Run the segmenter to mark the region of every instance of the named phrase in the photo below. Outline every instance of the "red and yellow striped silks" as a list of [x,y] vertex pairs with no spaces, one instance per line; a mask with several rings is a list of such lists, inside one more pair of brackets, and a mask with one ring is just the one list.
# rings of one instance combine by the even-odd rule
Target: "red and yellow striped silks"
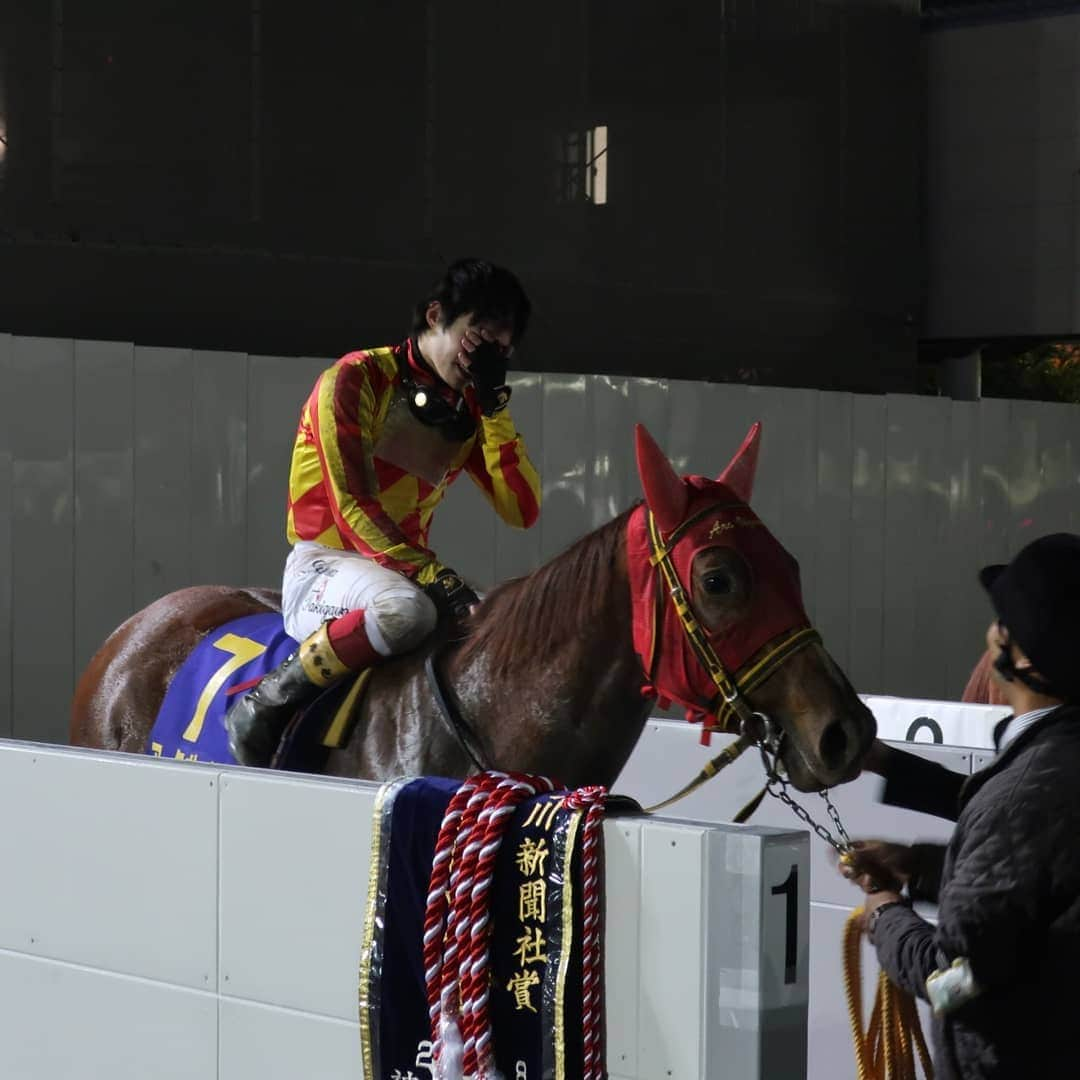
[[479,416],[476,434],[462,444],[441,482],[434,485],[377,456],[373,452],[400,379],[397,355],[411,344],[349,353],[321,374],[303,408],[293,450],[290,473],[287,530],[288,541],[311,540],[335,549],[356,551],[425,585],[443,568],[427,544],[433,514],[451,484],[463,469],[473,478],[503,520],[519,529],[531,526],[539,515],[540,481],[507,409],[491,418]]

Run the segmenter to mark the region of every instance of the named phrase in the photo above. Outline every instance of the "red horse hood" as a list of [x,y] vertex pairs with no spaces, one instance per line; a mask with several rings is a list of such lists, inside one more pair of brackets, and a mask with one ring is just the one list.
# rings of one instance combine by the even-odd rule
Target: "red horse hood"
[[750,568],[753,585],[752,604],[737,625],[726,632],[706,635],[725,668],[736,678],[771,641],[810,626],[803,604],[798,564],[748,506],[756,463],[761,424],[755,424],[733,460],[716,481],[700,476],[677,477],[662,452],[643,428],[638,428],[638,465],[647,502],[630,516],[627,533],[627,554],[633,614],[633,643],[649,680],[644,692],[680,702],[688,709],[688,719],[701,720],[717,710],[717,688],[691,647],[661,576],[653,563],[647,513],[650,509],[685,591],[691,592],[693,559],[706,548],[724,547],[736,550]]

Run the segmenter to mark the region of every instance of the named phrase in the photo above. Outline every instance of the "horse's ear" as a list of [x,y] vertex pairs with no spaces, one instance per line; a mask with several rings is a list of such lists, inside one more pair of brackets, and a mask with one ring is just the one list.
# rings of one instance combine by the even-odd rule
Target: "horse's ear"
[[667,534],[677,527],[685,517],[689,497],[686,485],[675,472],[666,456],[643,426],[639,424],[635,426],[637,466],[646,502],[653,514],[662,534]]
[[749,503],[752,493],[759,453],[761,425],[759,420],[753,424],[739,449],[728,465],[717,478],[718,482],[726,486],[745,502]]

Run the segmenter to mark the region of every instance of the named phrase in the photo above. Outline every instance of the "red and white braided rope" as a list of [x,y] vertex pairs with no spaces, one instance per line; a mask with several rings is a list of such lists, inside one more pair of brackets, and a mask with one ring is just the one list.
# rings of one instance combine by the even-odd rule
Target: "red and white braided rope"
[[519,778],[493,771],[477,775],[465,782],[450,802],[437,838],[427,901],[423,941],[424,965],[433,1043],[433,1057],[439,1061],[442,1049],[442,1023],[446,1021],[457,1026],[460,1034],[464,1037],[468,1018],[459,1005],[459,985],[468,969],[469,915],[477,859],[495,803],[491,800],[498,792],[518,785]]
[[483,842],[478,852],[469,907],[469,945],[467,962],[463,956],[462,1003],[461,1009],[464,1020],[464,1071],[467,1076],[486,1076],[493,1063],[491,1059],[491,1029],[488,1009],[489,993],[490,893],[496,859],[508,824],[519,804],[543,791],[553,791],[555,786],[549,779],[537,776],[517,777],[517,782],[495,795]]
[[459,834],[459,828],[466,804],[477,788],[477,778],[472,778],[464,782],[452,798],[445,815],[436,842],[426,906],[423,940],[423,959],[430,1018],[436,1033],[440,1002],[441,977],[443,962],[443,941],[448,907],[447,896],[453,851]]
[[[471,959],[472,899],[479,868],[480,854],[486,841],[490,821],[502,793],[516,784],[516,779],[504,777],[495,785],[482,790],[483,802],[459,857],[460,872],[452,876],[451,915],[447,922],[441,996],[444,1017],[449,1009],[454,1009],[458,1016],[458,1025],[466,1057],[470,1043],[475,1046],[475,1037],[472,1033],[472,1019],[468,988]],[[465,1063],[463,1058],[464,1076],[477,1075],[474,1059]]]
[[[440,1020],[455,1020],[464,1035],[458,992],[460,959],[467,936],[467,905],[471,890],[475,858],[486,823],[482,818],[492,792],[509,779],[504,774],[488,773],[481,775],[466,801],[457,833],[451,837],[451,856],[452,866],[448,886],[448,909],[440,948],[442,957],[437,986],[434,990],[436,1006],[432,1019],[433,1057],[437,1060],[442,1047]],[[430,996],[433,988],[429,985],[429,1014],[431,1014]]]
[[600,861],[602,857],[603,817],[607,790],[601,786],[591,786],[573,791],[564,802],[567,809],[585,811],[582,833],[582,912],[583,916],[582,949],[583,976],[582,992],[583,1066],[582,1080],[602,1080],[604,1056],[603,1049],[603,991],[602,908],[603,898],[600,886]]
[[[490,893],[495,863],[508,823],[519,805],[540,792],[556,790],[548,778],[523,774],[486,772],[466,780],[450,802],[436,841],[424,923],[423,956],[435,1062],[441,1061],[443,1023],[457,1023],[463,1042],[463,1075],[474,1080],[487,1080],[494,1068],[489,1010]],[[566,808],[586,812],[582,828],[583,992],[583,1080],[601,1080],[603,1056],[602,1007],[603,982],[599,866],[602,849],[602,821],[606,788],[590,786],[571,793],[565,800]]]

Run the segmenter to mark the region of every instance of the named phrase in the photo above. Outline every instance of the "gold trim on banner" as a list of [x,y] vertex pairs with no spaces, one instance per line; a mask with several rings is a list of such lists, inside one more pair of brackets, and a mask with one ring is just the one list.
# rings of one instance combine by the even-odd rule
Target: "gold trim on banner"
[[585,810],[574,811],[567,828],[566,843],[563,860],[563,886],[561,919],[562,939],[560,945],[559,968],[556,983],[554,1028],[555,1070],[556,1080],[566,1080],[565,986],[573,940],[573,893],[572,866],[577,832]]
[[388,795],[400,785],[399,780],[381,786],[376,795],[372,820],[369,883],[365,914],[361,959],[359,971],[358,1006],[364,1080],[376,1080],[374,1073],[370,1017],[370,984],[371,964],[374,947],[374,933],[381,875],[382,817],[384,804]]

